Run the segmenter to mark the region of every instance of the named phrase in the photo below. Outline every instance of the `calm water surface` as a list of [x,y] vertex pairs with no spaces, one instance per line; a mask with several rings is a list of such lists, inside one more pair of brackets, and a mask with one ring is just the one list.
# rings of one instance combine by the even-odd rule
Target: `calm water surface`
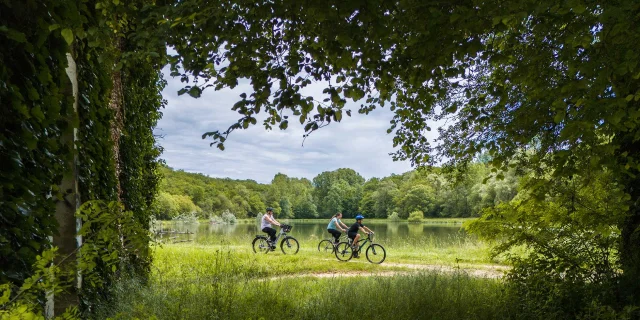
[[[463,242],[469,238],[465,233],[460,224],[418,224],[403,222],[369,222],[364,224],[376,233],[376,242],[387,245],[421,243],[430,242],[435,245],[448,246]],[[219,224],[214,224],[206,222],[196,223],[172,222],[165,222],[162,227],[166,230],[174,230],[182,232],[188,231],[194,233],[190,235],[172,235],[172,241],[190,239],[195,243],[204,244],[219,244],[245,242],[250,242],[256,234],[262,234],[257,223]],[[325,238],[329,238],[330,234],[325,230],[329,221],[304,221],[288,220],[290,221],[280,221],[294,226],[290,234],[302,242],[313,241],[318,241]],[[345,220],[346,225],[350,226],[353,222]]]

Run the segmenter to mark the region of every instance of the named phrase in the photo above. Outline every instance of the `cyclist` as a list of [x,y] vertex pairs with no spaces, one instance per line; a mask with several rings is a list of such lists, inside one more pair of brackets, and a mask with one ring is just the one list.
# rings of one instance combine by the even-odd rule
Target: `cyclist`
[[269,235],[270,239],[269,243],[272,250],[275,250],[276,230],[272,228],[272,224],[278,226],[282,225],[278,222],[277,222],[273,216],[273,208],[269,207],[266,210],[266,214],[262,216],[261,223],[261,230]]
[[356,221],[348,230],[348,237],[353,240],[353,243],[352,248],[354,253],[354,257],[358,259],[358,255],[356,250],[358,249],[358,243],[360,238],[360,234],[357,232],[361,229],[368,233],[374,233],[370,229],[363,225],[362,222],[364,218],[361,214],[359,214],[355,217]]
[[[341,232],[346,232],[348,227],[341,221],[342,216],[342,212],[338,212],[338,213],[332,216],[332,218],[327,227],[327,231],[335,238],[336,245],[339,241],[339,237],[340,239]],[[340,231],[336,230],[339,229]]]

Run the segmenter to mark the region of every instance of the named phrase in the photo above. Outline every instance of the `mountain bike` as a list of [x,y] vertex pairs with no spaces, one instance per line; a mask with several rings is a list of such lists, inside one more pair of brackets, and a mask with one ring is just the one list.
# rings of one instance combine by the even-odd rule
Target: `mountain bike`
[[355,248],[356,249],[352,248],[352,238],[347,242],[341,242],[336,246],[335,253],[336,258],[341,261],[349,261],[355,255],[353,254],[359,255],[365,246],[365,245],[369,244],[365,252],[367,260],[372,263],[376,264],[380,264],[385,260],[386,256],[386,251],[383,246],[382,246],[373,242],[374,237],[374,233],[369,233],[366,239],[361,239],[359,247]]
[[275,251],[276,245],[281,237],[280,248],[284,254],[296,254],[299,249],[299,245],[298,241],[294,238],[286,234],[292,230],[292,226],[283,224],[282,223],[280,231],[273,243],[270,241],[268,236],[262,235],[256,235],[252,243],[254,253],[267,253],[271,251]]
[[347,241],[348,239],[347,235],[346,233],[342,233],[342,234],[338,240],[338,242],[333,242],[334,238],[332,236],[331,238],[322,240],[318,245],[318,251],[324,253],[334,253],[335,249],[340,242]]

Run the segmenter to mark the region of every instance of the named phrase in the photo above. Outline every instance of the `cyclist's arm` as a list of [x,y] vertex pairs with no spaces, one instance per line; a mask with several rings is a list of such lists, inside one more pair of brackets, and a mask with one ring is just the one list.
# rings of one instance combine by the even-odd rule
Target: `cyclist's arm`
[[267,219],[270,223],[277,225],[275,226],[280,226],[280,223],[278,222],[273,218],[267,216],[266,220]]
[[339,225],[340,223],[344,229],[345,232],[348,228],[347,224],[346,226],[342,221],[339,221]]
[[365,232],[370,233],[374,232],[372,231],[368,228],[364,226],[363,226],[360,228],[366,231]]

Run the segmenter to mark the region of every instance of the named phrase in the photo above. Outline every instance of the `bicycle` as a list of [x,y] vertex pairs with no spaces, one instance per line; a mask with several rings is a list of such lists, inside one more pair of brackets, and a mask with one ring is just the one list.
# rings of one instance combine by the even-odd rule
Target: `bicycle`
[[273,243],[270,241],[268,236],[262,235],[256,235],[252,243],[252,246],[254,253],[263,252],[266,254],[270,251],[275,251],[276,245],[281,237],[285,236],[280,243],[280,248],[284,254],[296,254],[299,250],[299,245],[298,241],[294,238],[286,234],[291,231],[292,227],[291,225],[282,224],[280,231]]
[[347,237],[346,233],[342,233],[339,239],[338,238],[338,242],[333,242],[334,238],[325,239],[321,240],[319,244],[318,245],[318,251],[321,252],[327,252],[334,253],[335,249],[339,243],[339,242],[343,241],[347,241],[348,237]]
[[336,258],[341,261],[348,261],[353,258],[354,253],[359,255],[362,250],[367,243],[370,243],[365,252],[367,260],[372,263],[377,264],[381,264],[386,258],[386,251],[383,246],[378,244],[374,243],[373,238],[374,238],[373,233],[369,233],[366,239],[360,240],[360,245],[355,251],[352,247],[352,238],[347,242],[341,242],[336,246],[335,253]]

